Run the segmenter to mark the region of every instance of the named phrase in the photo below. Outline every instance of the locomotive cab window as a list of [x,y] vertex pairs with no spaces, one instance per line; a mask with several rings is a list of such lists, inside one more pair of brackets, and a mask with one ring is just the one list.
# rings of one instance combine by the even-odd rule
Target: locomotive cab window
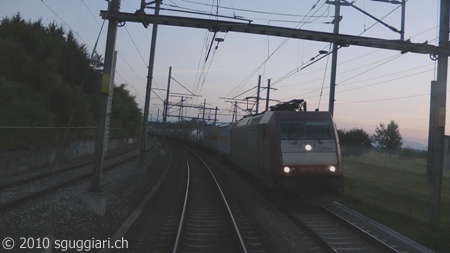
[[311,121],[305,120],[280,120],[279,123],[280,135],[280,139],[283,140],[329,140],[333,139],[333,129],[330,121],[324,121],[312,120]]

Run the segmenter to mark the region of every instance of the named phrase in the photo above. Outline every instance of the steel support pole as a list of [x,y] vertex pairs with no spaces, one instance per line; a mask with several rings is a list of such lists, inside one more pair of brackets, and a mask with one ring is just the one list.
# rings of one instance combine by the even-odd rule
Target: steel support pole
[[178,122],[182,121],[183,111],[183,101],[184,97],[182,95],[180,102],[180,108],[179,113]]
[[235,121],[235,117],[237,120],[237,102],[235,101],[233,108],[232,123],[236,122]]
[[[109,19],[107,38],[105,52],[104,67],[102,76],[100,106],[99,111],[97,133],[95,145],[93,175],[91,185],[88,190],[90,192],[101,192],[101,179],[103,164],[105,139],[108,101],[110,92],[110,88],[112,88],[113,82],[113,63],[117,30],[117,21],[114,19]],[[109,3],[109,13],[119,12],[120,6],[120,0],[114,0]]]
[[405,23],[406,7],[406,0],[402,0],[402,4],[401,2],[402,7],[401,24],[401,40],[404,41],[405,29]]
[[170,88],[171,76],[172,68],[170,65],[169,69],[168,82],[167,92],[166,94],[165,105],[163,111],[163,138],[162,147],[163,151],[165,149],[166,131],[165,132],[166,127],[165,126],[167,121],[168,109],[169,102]]
[[266,106],[265,111],[268,111],[269,107],[270,93],[270,85],[271,79],[268,79],[267,95],[266,102]]
[[260,95],[261,79],[261,75],[259,75],[258,80],[257,92],[256,105],[256,114],[260,113],[259,112],[259,105]]
[[206,103],[206,99],[204,99],[203,111],[202,122],[203,126],[205,123],[205,113]]
[[[329,111],[332,116],[333,116],[334,112],[335,92],[336,81],[337,67],[337,61],[338,45],[335,43],[333,43],[332,52],[331,72],[330,81],[329,107]],[[335,0],[334,4],[335,6],[335,17],[333,22],[334,24],[334,28],[333,33],[335,34],[339,34],[339,24],[341,19],[340,14],[340,0]]]
[[[156,43],[158,24],[153,24],[152,32],[152,36],[150,50],[149,62],[147,79],[146,92],[145,104],[144,109],[144,116],[142,124],[141,142],[140,151],[140,157],[139,166],[147,166],[145,156],[145,154],[147,139],[148,117],[149,113],[150,98],[152,86],[153,74],[155,54],[156,47]],[[154,15],[157,16],[159,15],[160,6],[161,0],[156,0],[156,3]]]
[[[430,222],[433,227],[438,227],[440,215],[441,189],[442,179],[442,173],[444,157],[444,151],[446,104],[448,65],[448,54],[442,53],[438,55],[437,80],[432,82],[431,86],[430,109],[429,132],[427,173],[430,177],[432,197],[432,205],[430,215]],[[450,0],[441,0],[440,13],[440,20],[439,47],[447,48],[449,44],[449,4]]]
[[215,125],[216,125],[217,119],[217,114],[218,108],[216,105],[215,111],[214,124]]

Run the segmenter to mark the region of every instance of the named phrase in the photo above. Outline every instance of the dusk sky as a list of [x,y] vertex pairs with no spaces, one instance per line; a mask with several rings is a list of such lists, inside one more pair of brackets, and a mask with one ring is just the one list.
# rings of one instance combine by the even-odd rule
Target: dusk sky
[[[245,94],[240,94],[256,86],[259,74],[263,78],[263,86],[267,86],[267,79],[271,79],[272,88],[270,98],[275,100],[286,101],[293,99],[306,99],[309,111],[318,108],[322,111],[328,110],[331,56],[322,59],[301,70],[322,50],[330,50],[329,43],[230,32],[217,34],[217,38],[225,39],[216,48],[215,41],[207,62],[205,63],[206,53],[212,39],[212,33],[201,29],[163,26],[159,25],[153,87],[163,89],[167,88],[168,70],[172,66],[171,92],[188,93],[179,83],[201,97],[189,99],[185,103],[200,105],[206,99],[207,107],[219,107],[220,122],[231,122],[232,105],[220,97],[243,99],[256,94],[256,88]],[[392,120],[397,121],[404,140],[427,144],[429,119],[430,85],[436,74],[436,62],[431,60],[429,55],[417,54],[363,47],[351,46],[338,50],[336,99],[334,116],[338,129],[364,128],[371,135],[379,123],[388,123]],[[231,17],[219,19],[231,21],[233,16],[251,20],[253,24],[261,24],[327,32],[333,32],[334,6],[327,4],[325,0],[287,0],[283,1],[229,0],[220,1],[206,0],[163,0],[161,15],[193,16],[208,19],[210,16],[187,14],[179,11],[201,11]],[[44,25],[54,22],[73,32],[80,43],[86,44],[89,51],[93,49],[103,21],[99,15],[100,11],[107,9],[107,1],[67,0],[1,0],[0,14],[1,18],[10,17],[18,13],[27,21],[41,20]],[[118,29],[116,48],[118,55],[115,84],[125,83],[143,111],[152,26],[146,29],[141,23],[128,22]],[[437,45],[438,32],[439,0],[425,1],[407,1],[405,37],[415,43],[427,43]],[[401,36],[351,6],[342,6],[341,13],[340,34],[397,40]],[[354,5],[400,30],[401,10],[399,5],[367,0],[356,0]],[[122,0],[121,11],[133,13],[140,7],[140,0]],[[150,111],[154,121],[163,102],[152,93]],[[106,21],[98,43],[97,52],[104,56],[107,23]],[[188,116],[198,116],[198,109],[192,109],[183,113]],[[157,89],[158,97],[165,98],[165,92]],[[179,102],[181,97],[170,97],[170,102]],[[178,109],[172,109],[171,114],[178,114]],[[153,9],[146,9],[146,13],[153,14]],[[265,102],[260,102],[260,108],[265,108]],[[262,90],[262,97],[266,97],[266,91]]]

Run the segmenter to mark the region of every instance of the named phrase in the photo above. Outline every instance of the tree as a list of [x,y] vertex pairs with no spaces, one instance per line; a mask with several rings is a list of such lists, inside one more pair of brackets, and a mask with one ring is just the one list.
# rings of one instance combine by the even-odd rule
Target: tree
[[392,119],[386,128],[386,125],[382,123],[381,122],[379,126],[376,126],[375,133],[372,137],[373,142],[380,148],[382,149],[391,150],[400,150],[402,146],[403,142],[402,141],[402,137],[400,133],[398,124],[394,121]]
[[141,121],[142,114],[138,107],[137,103],[135,101],[135,97],[130,95],[128,90],[125,89],[126,84],[122,84],[119,86],[115,86],[113,92],[112,106],[111,113],[111,128],[121,128],[126,130],[127,136],[135,136],[140,133]]
[[360,156],[370,149],[372,146],[372,142],[368,133],[361,129],[354,128],[347,131],[345,130],[338,130],[338,135],[341,146],[343,146],[342,153],[345,156],[353,155],[354,156]]
[[[70,127],[85,126],[95,126],[100,97],[102,62],[102,57],[94,52],[93,60],[85,45],[79,44],[71,31],[66,32],[62,27],[54,23],[44,26],[41,20],[34,22],[26,21],[18,14],[13,17],[0,20],[0,126]],[[125,129],[120,137],[131,137],[139,134],[141,123],[141,113],[134,99],[122,85],[114,89],[111,127]],[[12,130],[10,131],[0,131],[0,148],[13,148],[32,145],[43,145],[55,140],[52,135],[58,131],[37,134],[33,131],[34,136],[28,136]],[[7,139],[12,141],[1,141]]]
[[362,129],[361,129],[354,128],[347,131],[345,130],[338,130],[339,138],[341,145],[355,147],[371,148],[372,146],[372,142],[369,135]]

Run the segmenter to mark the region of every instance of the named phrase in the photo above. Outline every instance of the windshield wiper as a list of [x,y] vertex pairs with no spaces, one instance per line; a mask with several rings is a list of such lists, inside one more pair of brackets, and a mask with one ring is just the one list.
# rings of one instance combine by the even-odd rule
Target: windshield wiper
[[320,145],[321,144],[322,146],[323,143],[318,137],[314,136],[307,136],[307,138],[312,138],[318,141]]

